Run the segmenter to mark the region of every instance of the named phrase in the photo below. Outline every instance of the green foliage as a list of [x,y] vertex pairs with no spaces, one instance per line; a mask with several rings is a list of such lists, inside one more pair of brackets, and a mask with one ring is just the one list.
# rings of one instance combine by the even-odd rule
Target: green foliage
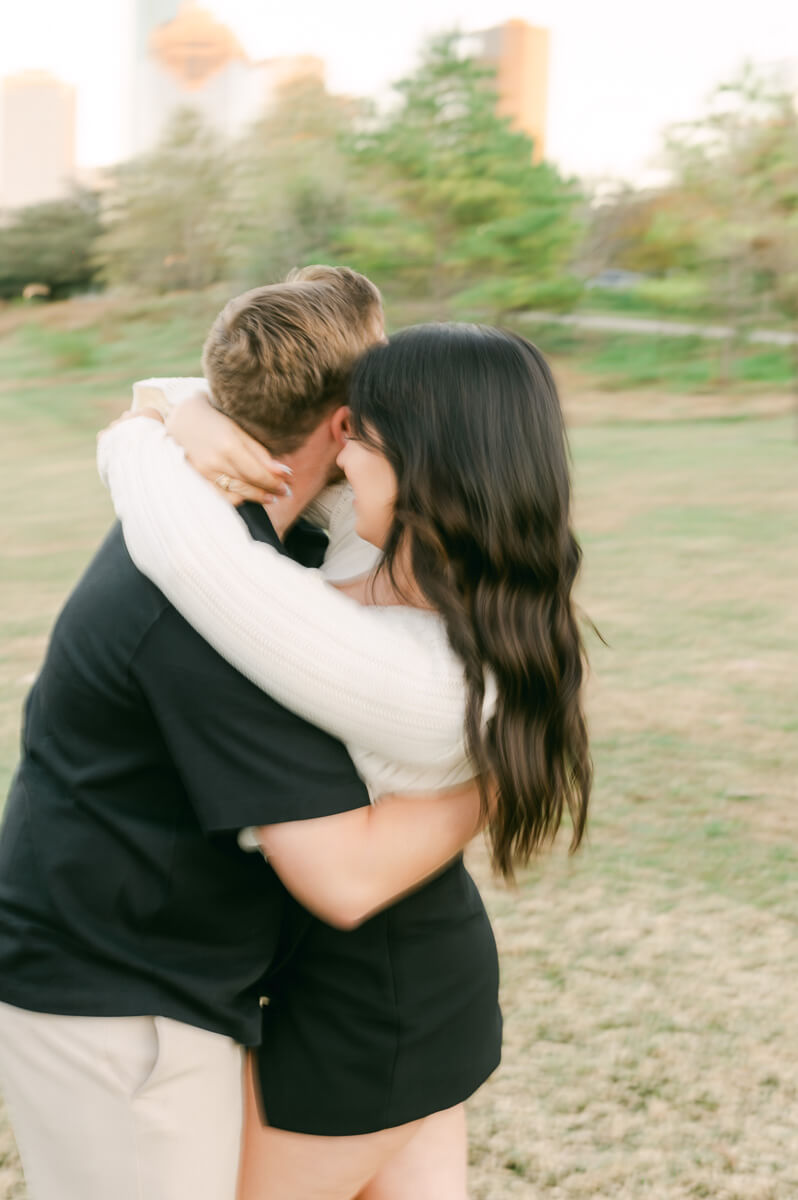
[[691,270],[700,264],[700,250],[698,244],[701,232],[695,216],[691,211],[692,205],[685,196],[678,193],[657,200],[649,206],[644,234],[638,246],[628,249],[623,262],[629,269],[660,274],[674,270]]
[[283,277],[291,267],[316,261],[325,261],[334,256],[339,240],[338,231],[347,221],[352,196],[345,142],[357,106],[330,95],[316,79],[301,79],[283,87],[275,108],[263,116],[233,150],[232,197],[238,225],[230,264],[237,278],[252,286]]
[[426,292],[427,264],[434,253],[434,246],[430,233],[423,222],[403,215],[397,205],[380,197],[354,195],[349,223],[339,231],[337,242],[338,259],[391,288],[410,292],[416,285],[422,297]]
[[696,272],[706,284],[709,299],[732,330],[725,347],[722,375],[734,380],[742,333],[750,325],[763,294],[769,295],[775,306],[792,319],[798,318],[798,121],[792,96],[767,76],[746,65],[739,75],[716,91],[704,116],[673,131],[668,148],[684,194],[690,199],[685,212],[693,220],[696,237]]
[[227,275],[230,244],[235,225],[230,198],[230,153],[192,111],[177,112],[157,150],[122,165],[116,169],[115,186],[109,194],[108,227],[98,246],[98,258],[105,280],[110,283],[131,283],[155,292],[206,286]]
[[[777,314],[795,330],[798,326],[798,112],[790,96],[782,96],[773,118],[762,131],[756,147],[755,168],[755,186],[753,194],[754,215],[752,245],[752,274],[755,288]],[[795,351],[795,386],[798,390],[798,351]]]
[[[704,112],[696,119],[671,128],[665,144],[672,175],[671,185],[658,191],[637,193],[625,188],[594,209],[582,263],[590,274],[612,265],[640,271],[655,277],[636,288],[627,306],[639,303],[640,309],[722,322],[730,332],[719,347],[718,382],[727,384],[759,377],[755,360],[745,349],[745,336],[755,323],[798,323],[798,115],[791,92],[773,76],[748,66],[712,94]],[[780,377],[786,355],[764,355],[766,380]],[[794,374],[798,388],[798,358]]]
[[[401,247],[401,275],[410,286],[424,286],[435,299],[453,298],[458,308],[486,307],[496,316],[539,301],[535,297],[547,295],[554,306],[571,308],[580,290],[576,280],[564,279],[581,230],[575,215],[580,198],[577,189],[548,164],[533,165],[531,141],[495,113],[497,100],[492,73],[459,53],[460,38],[454,33],[431,39],[418,70],[397,84],[398,105],[354,141],[353,154],[367,197],[358,214],[357,228],[348,230],[345,241],[356,257],[361,246],[372,250],[375,224],[384,238]],[[369,204],[368,196],[376,193],[381,201]],[[385,220],[389,212],[395,219],[393,226]]]
[[700,390],[712,385],[715,373],[715,365],[709,354],[706,343],[697,338],[662,338],[618,335],[609,335],[594,342],[593,348],[585,353],[584,361],[589,372],[603,380],[604,387],[620,390],[644,386],[649,387],[665,385],[678,391]]
[[633,297],[650,310],[670,315],[688,316],[694,318],[705,317],[710,298],[706,282],[700,275],[681,272],[662,278],[645,280],[635,287]]
[[537,309],[553,312],[571,311],[579,301],[583,290],[582,280],[568,273],[534,276],[519,273],[504,276],[493,275],[459,292],[454,299],[455,309],[464,316],[480,316],[486,320],[501,319],[516,313]]
[[[572,354],[589,375],[598,377],[604,390],[626,390],[643,386],[685,393],[713,391],[725,382],[722,375],[723,363],[718,356],[718,343],[697,337],[662,337],[616,334],[608,334],[572,343]],[[778,346],[766,349],[740,351],[733,364],[734,381],[746,385],[765,385],[783,388],[789,385],[792,374],[791,356]],[[541,339],[545,351],[549,345]]]
[[793,379],[794,365],[792,357],[788,352],[777,347],[770,347],[769,349],[747,354],[739,360],[736,367],[739,380],[783,387]]
[[97,198],[90,191],[78,190],[66,199],[23,208],[15,213],[7,226],[0,228],[0,297],[10,298],[20,296],[28,285],[37,284],[48,290],[51,297],[58,298],[89,288],[94,281],[95,267],[92,259],[94,244],[101,230]]

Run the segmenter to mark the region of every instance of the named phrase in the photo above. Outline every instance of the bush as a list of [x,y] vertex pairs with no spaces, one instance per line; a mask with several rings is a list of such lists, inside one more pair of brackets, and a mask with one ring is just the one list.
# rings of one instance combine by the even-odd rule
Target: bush
[[19,210],[5,228],[0,229],[0,298],[20,297],[29,285],[40,285],[48,290],[50,299],[58,299],[91,287],[95,281],[94,247],[102,228],[96,194],[83,190],[64,200],[40,204]]
[[686,274],[677,274],[663,278],[646,280],[635,287],[633,294],[642,304],[664,314],[706,318],[707,308],[710,301],[706,284],[694,276]]

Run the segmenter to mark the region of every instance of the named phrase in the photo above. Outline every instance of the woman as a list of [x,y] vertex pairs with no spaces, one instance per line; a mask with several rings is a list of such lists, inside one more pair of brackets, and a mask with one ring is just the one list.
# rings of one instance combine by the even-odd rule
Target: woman
[[[507,876],[554,835],[567,806],[576,847],[585,823],[592,774],[580,697],[584,657],[571,594],[581,555],[570,528],[570,482],[562,414],[551,374],[536,347],[511,333],[470,326],[420,326],[370,350],[355,367],[350,385],[351,431],[338,462],[353,488],[357,534],[383,551],[376,573],[341,593],[267,547],[251,545],[242,523],[188,465],[155,423],[124,422],[101,442],[101,459],[133,559],[215,648],[276,698],[343,739],[373,794],[448,786],[478,775],[490,785],[482,790],[495,867]],[[463,1102],[497,1064],[499,1035],[495,950],[479,896],[460,861],[436,880],[350,934],[317,923],[275,984],[257,1064],[268,1127],[247,1132],[242,1194],[246,1200],[274,1197],[398,1200],[409,1195],[460,1200],[465,1195]]]

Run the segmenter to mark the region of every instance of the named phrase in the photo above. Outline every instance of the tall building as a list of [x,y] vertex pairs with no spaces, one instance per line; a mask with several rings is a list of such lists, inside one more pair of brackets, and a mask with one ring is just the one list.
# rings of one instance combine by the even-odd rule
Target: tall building
[[231,29],[192,0],[136,0],[136,29],[132,85],[130,154],[136,155],[154,148],[174,112],[187,106],[200,114],[206,123],[225,136],[235,136],[266,110],[281,85],[291,78],[313,76],[323,79],[324,67],[319,59],[305,57],[252,62]]
[[60,198],[67,192],[75,169],[75,89],[46,72],[30,70],[4,79],[0,87],[0,208],[11,209]]
[[533,140],[533,160],[538,163],[545,157],[546,137],[550,41],[548,29],[531,26],[523,20],[514,19],[476,35],[478,42],[477,57],[496,71],[499,96],[498,112],[509,118],[514,128],[524,132]]

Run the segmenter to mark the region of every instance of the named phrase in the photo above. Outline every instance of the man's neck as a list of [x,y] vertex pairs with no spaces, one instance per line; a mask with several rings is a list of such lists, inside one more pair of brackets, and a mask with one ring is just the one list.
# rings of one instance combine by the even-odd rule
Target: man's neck
[[288,481],[292,494],[285,497],[278,497],[265,508],[277,535],[282,540],[304,510],[323,489],[335,474],[335,460],[340,448],[329,422],[322,420],[299,447],[290,453],[278,453],[279,460],[291,469],[292,473]]
[[289,479],[292,495],[277,498],[266,506],[266,512],[279,539],[283,541],[290,529],[307,507],[327,484],[327,476],[320,471],[318,463],[304,456],[301,449],[293,455],[280,455],[280,461],[291,467],[293,474]]
[[280,541],[284,541],[286,536],[303,511],[314,497],[315,493],[311,493],[305,500],[298,503],[295,496],[276,500],[265,507],[272,525]]

